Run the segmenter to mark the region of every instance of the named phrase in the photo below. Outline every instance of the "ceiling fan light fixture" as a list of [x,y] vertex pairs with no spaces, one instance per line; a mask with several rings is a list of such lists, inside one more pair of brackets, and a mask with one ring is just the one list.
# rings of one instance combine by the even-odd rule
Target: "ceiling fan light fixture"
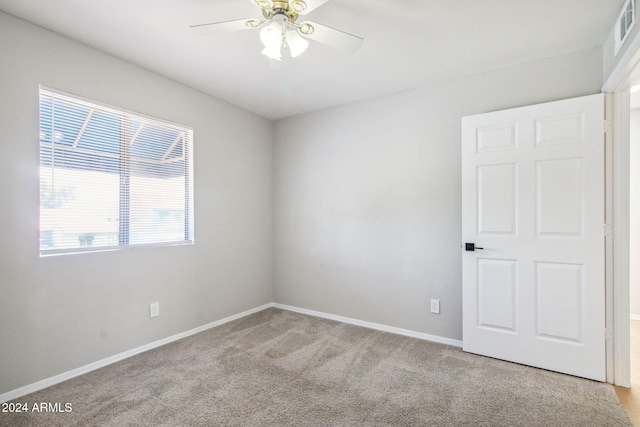
[[279,45],[277,46],[265,46],[261,53],[271,59],[279,61],[282,59],[282,55],[281,46]]
[[264,19],[247,18],[243,19],[192,25],[191,30],[200,35],[206,35],[221,31],[237,31],[249,29],[260,29],[259,38],[264,46],[262,53],[272,59],[281,60],[283,55],[293,58],[301,55],[307,50],[310,40],[349,52],[354,52],[361,47],[363,41],[361,37],[311,21],[298,22],[298,18],[316,9],[330,0],[248,0],[253,4],[261,8]]
[[296,57],[300,55],[305,52],[309,45],[308,41],[299,35],[297,31],[293,29],[290,29],[285,32],[285,39],[289,49],[291,57]]
[[260,33],[260,39],[264,46],[271,49],[280,47],[282,43],[283,35],[283,29],[282,25],[276,22],[272,22],[263,28]]

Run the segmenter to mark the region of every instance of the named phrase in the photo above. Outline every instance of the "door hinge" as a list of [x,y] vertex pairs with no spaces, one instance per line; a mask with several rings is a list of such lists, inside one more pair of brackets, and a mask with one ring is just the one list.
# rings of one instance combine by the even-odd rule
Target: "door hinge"
[[611,328],[607,327],[605,327],[605,341],[609,341],[613,339],[613,334]]
[[612,234],[612,228],[611,224],[604,224],[603,231],[605,237],[610,237]]
[[603,122],[604,127],[604,131],[606,135],[607,134],[611,133],[612,129],[612,125],[610,120],[604,120]]

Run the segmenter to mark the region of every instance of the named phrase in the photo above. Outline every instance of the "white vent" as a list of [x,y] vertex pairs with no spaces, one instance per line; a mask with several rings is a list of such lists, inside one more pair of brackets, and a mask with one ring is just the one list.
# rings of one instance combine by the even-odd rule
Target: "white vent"
[[617,55],[623,45],[627,39],[631,31],[635,24],[635,0],[626,0],[616,22],[615,29],[614,27],[615,36],[614,55]]

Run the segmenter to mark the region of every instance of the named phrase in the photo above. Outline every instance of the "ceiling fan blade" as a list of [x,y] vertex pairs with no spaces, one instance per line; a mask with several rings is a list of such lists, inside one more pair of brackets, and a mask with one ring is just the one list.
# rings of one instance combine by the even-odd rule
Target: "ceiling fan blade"
[[362,46],[364,40],[360,37],[311,21],[305,21],[300,23],[300,33],[305,37],[323,44],[349,52],[354,52]]
[[255,19],[241,19],[239,20],[234,20],[211,23],[193,25],[189,27],[197,34],[202,35],[208,35],[221,32],[227,32],[238,31],[256,28],[262,24],[262,21]]
[[316,9],[329,1],[330,0],[289,0],[290,8],[300,15],[306,14]]
[[249,0],[251,3],[259,7],[264,8],[273,8],[273,1],[271,0]]

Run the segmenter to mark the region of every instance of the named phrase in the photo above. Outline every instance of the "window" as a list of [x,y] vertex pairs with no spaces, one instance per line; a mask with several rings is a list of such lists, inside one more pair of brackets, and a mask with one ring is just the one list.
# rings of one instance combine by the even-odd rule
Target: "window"
[[142,245],[184,244],[193,242],[193,216],[191,147],[192,129],[89,102],[41,87],[40,94],[40,255],[46,255],[123,248]]

